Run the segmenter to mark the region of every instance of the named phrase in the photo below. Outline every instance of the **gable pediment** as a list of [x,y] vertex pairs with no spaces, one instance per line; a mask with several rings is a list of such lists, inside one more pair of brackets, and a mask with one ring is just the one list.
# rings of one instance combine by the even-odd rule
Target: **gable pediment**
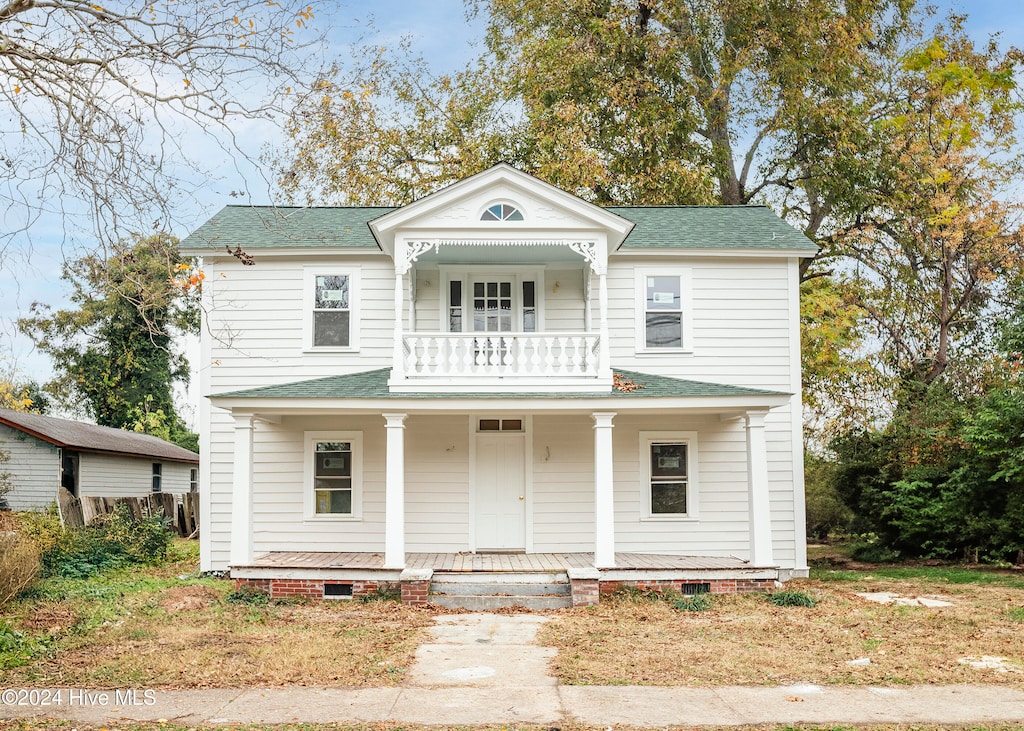
[[[537,179],[506,164],[500,164],[379,218],[370,223],[371,230],[383,249],[394,257],[396,248],[410,242],[428,242],[455,239],[471,241],[481,246],[513,240],[572,240],[601,241],[601,249],[614,250],[631,230],[632,222]],[[495,220],[513,208],[520,213],[503,220]]]

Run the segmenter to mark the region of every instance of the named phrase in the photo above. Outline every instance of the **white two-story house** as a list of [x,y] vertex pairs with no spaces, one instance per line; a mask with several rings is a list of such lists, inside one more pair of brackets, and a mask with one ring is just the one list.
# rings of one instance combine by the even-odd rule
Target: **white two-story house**
[[225,208],[182,242],[184,253],[202,258],[206,311],[200,374],[206,400],[202,408],[202,565],[280,595],[345,596],[376,590],[386,581],[401,586],[406,602],[425,602],[428,588],[440,595],[445,577],[485,573],[565,575],[575,604],[595,602],[599,592],[627,584],[725,592],[761,588],[806,572],[799,365],[799,260],[816,252],[816,246],[764,207],[597,207],[503,163],[401,208]]

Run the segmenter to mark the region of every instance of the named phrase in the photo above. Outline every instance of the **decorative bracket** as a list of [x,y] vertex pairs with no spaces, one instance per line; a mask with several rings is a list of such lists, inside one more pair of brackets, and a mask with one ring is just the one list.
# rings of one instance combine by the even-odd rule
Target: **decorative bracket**
[[569,249],[583,257],[586,262],[590,264],[592,270],[599,275],[605,274],[605,268],[604,264],[598,261],[598,248],[596,243],[576,241],[568,243]]
[[415,242],[406,242],[403,248],[405,254],[400,258],[396,256],[396,269],[397,273],[404,274],[408,272],[414,262],[424,253],[432,248],[438,248],[436,243],[421,241]]

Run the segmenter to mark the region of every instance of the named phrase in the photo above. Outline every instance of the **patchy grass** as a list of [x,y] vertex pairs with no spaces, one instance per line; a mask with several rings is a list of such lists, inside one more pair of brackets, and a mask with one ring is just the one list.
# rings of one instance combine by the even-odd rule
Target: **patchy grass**
[[[787,587],[811,595],[819,601],[815,607],[778,607],[766,602],[763,595],[717,595],[711,608],[697,614],[675,611],[670,604],[637,596],[619,597],[592,608],[568,610],[555,615],[541,630],[540,641],[559,650],[552,667],[562,683],[603,685],[632,684],[672,686],[771,685],[799,683],[904,685],[908,684],[979,683],[1024,687],[1024,674],[980,670],[958,663],[961,657],[999,656],[1024,670],[1024,633],[1015,617],[1024,603],[1024,591],[1013,577],[980,573],[976,583],[925,578],[912,571],[895,578],[881,578],[874,572],[840,580],[795,580]],[[953,602],[951,607],[934,608],[874,604],[854,595],[860,591],[890,591],[909,596],[929,596]],[[849,661],[869,657],[869,665],[848,665]]]
[[163,566],[109,572],[87,579],[53,578],[39,581],[28,596],[9,605],[6,625],[0,621],[0,671],[6,686],[52,686],[184,688],[191,687],[245,687],[285,684],[351,686],[380,686],[400,683],[432,615],[391,602],[232,603],[225,600],[234,587],[230,581],[195,578],[195,544],[178,543],[176,560]]

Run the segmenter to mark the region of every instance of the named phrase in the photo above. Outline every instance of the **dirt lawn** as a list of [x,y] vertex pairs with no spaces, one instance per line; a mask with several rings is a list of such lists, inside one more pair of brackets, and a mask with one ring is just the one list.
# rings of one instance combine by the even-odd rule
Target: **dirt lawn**
[[[826,572],[830,580],[794,580],[786,587],[801,590],[819,600],[816,607],[775,607],[761,595],[715,596],[711,608],[701,612],[679,612],[666,602],[624,596],[594,608],[557,614],[542,630],[540,641],[558,649],[554,670],[562,683],[604,685],[633,684],[673,686],[813,684],[913,684],[980,683],[1024,687],[1024,581],[1019,579],[980,585],[916,578],[887,578],[859,572]],[[928,596],[952,602],[948,607],[880,605],[857,596],[856,592],[887,592],[913,597]],[[1003,658],[1007,671],[971,667],[960,659]]]

